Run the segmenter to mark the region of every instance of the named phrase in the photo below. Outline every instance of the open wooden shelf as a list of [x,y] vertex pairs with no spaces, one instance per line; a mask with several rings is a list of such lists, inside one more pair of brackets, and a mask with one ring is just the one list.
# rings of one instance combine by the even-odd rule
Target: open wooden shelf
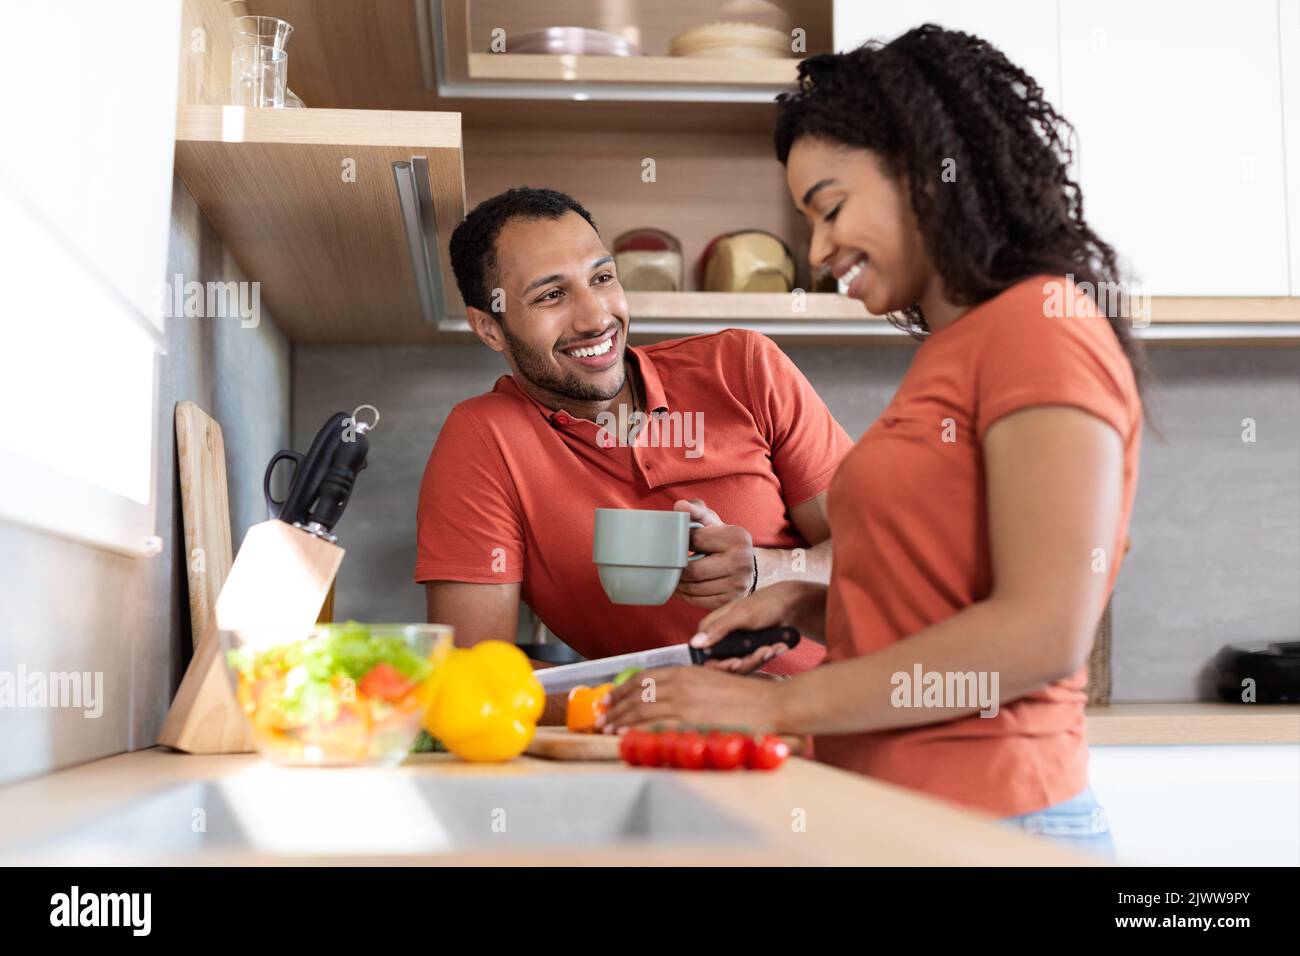
[[[845,345],[908,344],[912,339],[885,319],[868,313],[859,302],[835,293],[810,293],[803,297],[801,310],[792,295],[779,293],[719,293],[685,292],[628,292],[632,337],[645,340],[711,331],[728,325],[741,326],[765,332],[785,344],[826,344]],[[1295,344],[1300,341],[1300,298],[1201,298],[1153,297],[1150,304],[1152,316],[1149,328],[1137,328],[1137,334],[1152,346],[1170,344]]]
[[1300,297],[1181,297],[1159,296],[1151,299],[1152,324],[1183,323],[1300,323]]
[[[836,321],[860,321],[873,318],[858,301],[833,293],[810,293],[805,296],[805,312],[795,312],[790,293],[628,292],[628,298],[633,314],[655,319],[716,319],[739,318],[779,321],[801,318]],[[1152,297],[1152,324],[1236,322],[1261,323],[1300,323],[1300,297],[1248,297],[1214,298]]]
[[721,59],[651,56],[632,57],[471,53],[467,55],[469,79],[554,84],[652,84],[666,88],[687,87],[755,87],[767,89],[794,85],[797,74],[798,59]]
[[688,292],[628,292],[631,342],[639,344],[695,334],[707,334],[723,328],[735,327],[756,330],[785,345],[851,345],[855,346],[904,345],[911,341],[907,335],[883,319],[869,314],[859,302],[833,293],[808,293],[799,300],[789,293],[720,293]]
[[446,314],[464,315],[446,253],[450,232],[466,215],[460,115],[452,113],[309,109],[291,110],[198,105],[178,109],[176,136],[176,171],[247,277],[260,283],[260,300],[292,342],[341,344],[438,342],[437,326],[422,320],[420,300],[392,165],[419,155],[427,159]]
[[859,301],[833,293],[808,293],[802,297],[802,312],[796,305],[796,296],[788,293],[653,292],[652,292],[626,292],[631,314],[634,319],[726,321],[736,319],[782,322],[805,320],[853,322],[884,321],[871,315]]

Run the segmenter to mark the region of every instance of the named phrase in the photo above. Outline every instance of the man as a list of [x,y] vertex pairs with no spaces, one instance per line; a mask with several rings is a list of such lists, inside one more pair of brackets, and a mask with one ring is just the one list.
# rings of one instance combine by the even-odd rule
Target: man
[[[481,341],[504,357],[511,371],[489,392],[456,405],[441,428],[420,487],[416,581],[426,586],[428,621],[453,625],[461,647],[492,638],[514,641],[521,597],[552,632],[589,659],[687,641],[706,612],[767,585],[793,577],[824,582],[829,578],[830,544],[823,499],[832,474],[852,442],[789,359],[764,336],[736,329],[633,348],[626,345],[629,319],[626,297],[590,214],[571,197],[551,190],[520,187],[480,203],[454,232],[449,252],[471,326]],[[592,558],[594,510],[599,507],[685,510],[705,526],[692,532],[691,549],[707,555],[686,565],[676,595],[663,606],[616,606],[603,593]],[[779,660],[771,648],[718,665],[743,672],[797,673],[821,661],[825,649],[806,640]],[[562,707],[550,700],[546,720],[562,719]]]

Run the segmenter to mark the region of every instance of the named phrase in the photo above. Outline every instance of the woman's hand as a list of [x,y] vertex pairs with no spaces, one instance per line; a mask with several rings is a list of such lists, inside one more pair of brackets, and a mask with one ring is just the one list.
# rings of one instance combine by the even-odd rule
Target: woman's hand
[[[598,726],[607,732],[643,725],[684,723],[741,726],[756,732],[782,731],[781,711],[792,683],[746,678],[720,673],[706,666],[659,669],[640,673],[610,692],[608,711]],[[821,634],[827,586],[803,582],[781,582],[716,610],[701,620],[700,631],[690,642],[695,646],[709,646],[736,629],[755,629],[776,626],[791,626]],[[734,669],[752,669],[789,649],[785,644],[761,648],[744,659],[708,663]]]
[[624,728],[655,725],[706,724],[742,727],[756,733],[777,731],[779,705],[786,683],[735,676],[700,667],[676,667],[641,672],[612,690],[608,696],[608,711],[597,722],[597,729],[610,734]]
[[[709,647],[734,630],[764,628],[778,626],[794,626],[802,632],[821,635],[827,589],[825,585],[803,582],[780,582],[715,610],[700,621],[698,633],[689,640],[693,647]],[[705,665],[738,673],[748,673],[790,649],[784,643],[759,648],[745,658],[710,661]]]

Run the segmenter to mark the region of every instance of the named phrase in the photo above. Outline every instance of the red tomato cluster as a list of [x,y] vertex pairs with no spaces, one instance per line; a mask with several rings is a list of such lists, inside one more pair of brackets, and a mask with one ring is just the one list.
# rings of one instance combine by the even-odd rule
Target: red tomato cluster
[[772,770],[781,766],[790,754],[789,745],[778,736],[771,734],[756,736],[740,732],[713,730],[634,730],[625,731],[620,737],[619,752],[622,759],[631,766],[654,767],[669,767],[686,770],[730,770],[740,768],[754,770]]

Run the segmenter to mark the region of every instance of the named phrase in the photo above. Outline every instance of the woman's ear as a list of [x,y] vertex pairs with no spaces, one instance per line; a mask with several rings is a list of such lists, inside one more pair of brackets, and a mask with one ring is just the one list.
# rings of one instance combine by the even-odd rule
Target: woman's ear
[[480,340],[491,349],[499,353],[505,351],[506,343],[504,334],[501,324],[504,320],[504,313],[499,318],[489,313],[468,305],[467,310],[467,320],[471,329]]

